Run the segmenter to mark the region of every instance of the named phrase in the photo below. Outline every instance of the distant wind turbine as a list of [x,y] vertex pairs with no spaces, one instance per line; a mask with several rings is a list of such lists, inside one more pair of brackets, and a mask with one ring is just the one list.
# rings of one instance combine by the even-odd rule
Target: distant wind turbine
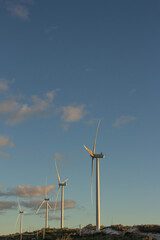
[[38,213],[44,203],[46,203],[46,217],[45,224],[45,228],[48,228],[48,207],[51,208],[51,207],[48,201],[51,199],[47,198],[47,179],[46,177],[45,191],[45,198],[43,202],[41,204],[36,212],[36,215]]
[[100,124],[100,120],[99,120],[96,133],[93,149],[93,151],[89,150],[84,144],[84,147],[88,152],[92,158],[92,162],[91,179],[91,201],[92,199],[92,193],[93,177],[93,170],[94,162],[94,158],[96,158],[96,230],[99,231],[100,229],[100,193],[99,176],[99,158],[104,158],[104,156],[102,152],[99,154],[95,154],[96,143],[98,130]]
[[58,192],[57,194],[56,201],[54,209],[54,213],[55,212],[57,204],[58,197],[60,189],[61,186],[61,229],[63,229],[63,225],[64,213],[64,186],[68,185],[65,183],[69,180],[67,178],[66,180],[62,182],[60,181],[60,177],[58,171],[56,163],[56,162],[55,160],[55,165],[57,173],[58,180],[59,184]]
[[22,215],[28,212],[24,211],[22,211],[20,205],[19,200],[16,201],[18,201],[19,213],[18,217],[17,218],[15,226],[17,225],[19,217],[20,217],[20,240],[22,240]]

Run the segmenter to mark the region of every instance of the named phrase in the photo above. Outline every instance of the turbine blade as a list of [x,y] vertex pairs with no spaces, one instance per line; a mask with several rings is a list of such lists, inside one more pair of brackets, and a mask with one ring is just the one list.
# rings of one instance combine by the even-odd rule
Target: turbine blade
[[57,195],[55,204],[54,209],[53,216],[55,214],[57,203],[59,193],[60,189],[60,186],[59,186]]
[[84,145],[84,147],[92,157],[94,157],[93,152],[90,150]]
[[47,178],[46,176],[45,187],[45,200],[47,197]]
[[48,202],[48,205],[51,210],[52,208]]
[[55,168],[56,166],[57,175],[59,183],[60,183],[60,178],[57,167],[56,162],[55,160]]
[[21,207],[20,206],[19,200],[17,200],[18,202],[19,211],[21,211]]
[[36,212],[36,214],[37,214],[42,206],[45,202],[45,199],[41,204]]
[[23,211],[24,214],[29,213],[27,211]]
[[96,142],[98,130],[101,120],[99,120],[96,133],[94,144],[93,149],[93,154],[95,154]]
[[18,222],[19,216],[20,218],[20,214],[19,214],[16,221],[15,228]]
[[93,184],[93,172],[94,162],[94,158],[92,158],[92,164],[91,177],[91,201],[93,204],[93,190],[92,192]]
[[64,181],[61,183],[63,184],[69,180],[69,178]]

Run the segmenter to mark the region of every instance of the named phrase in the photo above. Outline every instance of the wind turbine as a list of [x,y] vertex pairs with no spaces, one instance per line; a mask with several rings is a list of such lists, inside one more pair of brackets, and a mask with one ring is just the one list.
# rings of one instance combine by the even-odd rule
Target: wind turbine
[[24,211],[22,211],[20,205],[19,200],[16,201],[18,201],[19,213],[18,217],[17,218],[15,226],[17,225],[19,217],[20,217],[20,240],[22,240],[22,215],[28,212]]
[[99,175],[99,158],[104,158],[104,154],[102,152],[99,154],[95,154],[96,143],[98,130],[100,124],[100,120],[99,120],[96,133],[93,149],[93,151],[89,150],[84,144],[84,147],[88,152],[92,158],[92,162],[91,179],[91,201],[92,199],[92,193],[93,177],[93,170],[94,162],[94,158],[96,158],[96,230],[99,231],[100,229],[100,192]]
[[61,229],[63,229],[64,212],[64,186],[68,185],[67,184],[66,182],[69,180],[67,178],[66,180],[62,182],[60,181],[60,177],[58,171],[56,163],[56,162],[55,160],[55,165],[57,173],[58,180],[59,184],[58,192],[57,194],[56,201],[54,209],[54,213],[55,212],[58,198],[59,193],[60,189],[61,186]]
[[45,192],[45,197],[43,201],[36,212],[36,215],[38,213],[44,203],[46,203],[46,215],[45,228],[48,228],[48,207],[51,208],[51,207],[48,201],[51,199],[47,198],[47,180],[46,178]]

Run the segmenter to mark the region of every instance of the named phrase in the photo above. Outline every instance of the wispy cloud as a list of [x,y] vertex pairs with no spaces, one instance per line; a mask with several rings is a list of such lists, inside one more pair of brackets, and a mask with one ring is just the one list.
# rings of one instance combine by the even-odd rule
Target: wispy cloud
[[14,147],[14,143],[12,142],[11,141],[9,137],[1,136],[0,137],[0,156],[4,158],[10,158],[10,155],[9,154],[2,151],[1,148],[6,147],[13,148]]
[[55,153],[54,159],[57,163],[58,161],[58,169],[63,169],[68,163],[68,159],[67,161],[66,157],[64,153]]
[[29,20],[29,16],[30,12],[29,11],[29,7],[28,5],[34,4],[35,0],[6,0],[5,3],[6,9],[10,12],[11,16],[17,17],[22,20]]
[[0,78],[0,90],[8,90],[9,87],[8,84],[9,83],[8,80],[4,79],[5,78]]
[[6,124],[9,125],[15,125],[31,118],[36,117],[40,117],[44,116],[47,111],[51,108],[54,97],[54,91],[51,91],[46,93],[44,98],[42,99],[35,95],[31,96],[30,101],[29,99],[30,104],[28,103],[21,103],[19,99],[19,101],[14,99],[15,100],[6,100],[2,102],[0,102],[0,115],[4,117],[6,120]]
[[29,19],[29,9],[24,5],[16,4],[15,6],[14,4],[10,2],[8,5],[7,9],[11,14],[13,16],[19,17],[20,19],[27,20]]
[[[31,185],[23,186],[20,185],[18,186],[17,187],[12,189],[16,196],[22,197],[25,198],[36,197],[40,197],[44,196],[45,192],[45,187],[43,186],[29,186]],[[53,185],[49,185],[48,187],[47,185],[47,192],[48,194],[54,190],[57,187]]]
[[17,111],[20,107],[20,105],[17,101],[13,100],[8,100],[0,102],[0,114],[6,114],[11,113]]
[[47,34],[51,32],[53,32],[53,31],[58,29],[58,26],[54,25],[54,26],[47,27],[45,30],[46,35]]
[[122,125],[124,125],[136,119],[136,117],[134,116],[120,116],[120,117],[116,119],[114,123],[111,125],[114,127],[118,127]]
[[4,158],[10,158],[10,155],[9,154],[4,152],[0,150],[0,156]]
[[[32,200],[28,201],[21,201],[21,206],[26,207],[24,208],[32,209],[30,210],[36,211],[42,202],[42,200]],[[70,200],[64,200],[64,208],[67,209],[75,208],[76,206],[76,202],[74,200],[68,199]],[[61,208],[61,202],[57,202],[57,208],[55,209],[60,210]],[[54,209],[55,203],[56,202],[51,202],[49,203],[52,208],[53,209]],[[42,210],[46,208],[46,206],[44,203],[41,209],[42,209]]]
[[86,113],[84,110],[85,106],[86,105],[79,105],[75,106],[69,106],[63,107],[61,108],[63,112],[62,116],[62,120],[65,122],[71,123],[69,122],[75,122],[79,121],[83,118]]
[[1,147],[7,146],[11,148],[15,145],[10,141],[10,138],[8,137],[0,136],[0,147]]
[[[76,202],[74,200],[70,199],[69,200],[65,200],[64,203],[64,208],[67,209],[71,209],[76,207]],[[56,209],[59,210],[61,209],[61,202],[57,202],[57,204]]]
[[[43,197],[45,194],[45,187],[43,186],[32,186],[28,185],[22,186],[20,185],[14,188],[10,189],[9,189],[6,191],[2,191],[1,189],[0,193],[0,197],[8,196],[9,197],[11,196],[15,196],[23,198],[27,198],[36,197],[36,198]],[[47,185],[47,193],[49,194],[57,187],[53,185],[49,185],[48,187]]]
[[[66,106],[61,106],[57,108],[56,107],[53,103],[55,96],[56,92],[60,90],[58,89],[54,89],[56,90],[49,91],[45,93],[43,97],[39,97],[38,95],[33,95],[29,98],[25,98],[25,96],[21,95],[20,96],[10,95],[5,95],[5,99],[1,100],[0,103],[0,115],[1,119],[4,119],[6,124],[12,126],[31,119],[46,117],[53,115],[58,115],[55,113],[61,113],[60,119],[61,117],[62,125],[64,130],[68,130],[69,124],[72,123],[81,121],[85,116],[88,112],[86,110],[86,106],[83,104],[74,104]],[[1,78],[0,81],[0,90],[7,90],[9,86],[8,85],[11,81],[6,80]],[[4,155],[1,151],[0,155]]]
[[87,113],[85,110],[85,105],[71,105],[69,106],[64,106],[60,108],[60,111],[62,111],[62,115],[61,118],[64,123],[63,126],[64,130],[68,130],[69,123],[76,122],[77,122],[83,119],[84,117]]
[[17,203],[14,201],[0,201],[0,211],[7,210],[16,209],[17,207]]
[[[42,202],[42,200],[32,200],[28,201],[27,202],[25,201],[21,201],[21,206],[22,206],[29,209],[33,211],[36,211]],[[46,207],[45,204],[42,206],[42,210],[43,209]]]

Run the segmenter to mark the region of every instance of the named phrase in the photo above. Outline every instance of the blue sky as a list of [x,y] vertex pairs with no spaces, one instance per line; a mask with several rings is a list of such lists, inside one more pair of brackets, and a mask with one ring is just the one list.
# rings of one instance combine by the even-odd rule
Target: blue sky
[[[80,224],[84,226],[90,223],[95,225],[95,171],[93,190],[94,201],[92,206],[90,196],[91,170],[91,160],[83,145],[84,144],[92,150],[98,119],[102,119],[98,135],[96,151],[105,153],[105,158],[100,160],[101,212],[101,225],[120,224],[128,225],[139,224],[160,224],[160,215],[159,204],[160,198],[159,175],[160,161],[160,150],[159,145],[160,139],[159,80],[160,72],[159,68],[160,60],[160,2],[148,0],[135,1],[101,0],[78,1],[50,0],[46,1],[38,0],[0,0],[0,146],[1,175],[0,182],[0,234],[12,233],[19,230],[19,224],[15,230],[14,226],[18,213],[17,196],[22,208],[30,213],[23,218],[23,230],[36,229],[44,227],[44,220],[43,209],[38,216],[34,212],[44,197],[44,191],[45,177],[47,176],[48,189],[51,202],[55,202],[58,186],[58,182],[54,162],[56,158],[62,180],[69,177],[68,185],[65,189],[65,215],[64,226],[69,227],[76,227]],[[59,206],[54,217],[50,211],[49,227],[60,227],[60,211]]]

